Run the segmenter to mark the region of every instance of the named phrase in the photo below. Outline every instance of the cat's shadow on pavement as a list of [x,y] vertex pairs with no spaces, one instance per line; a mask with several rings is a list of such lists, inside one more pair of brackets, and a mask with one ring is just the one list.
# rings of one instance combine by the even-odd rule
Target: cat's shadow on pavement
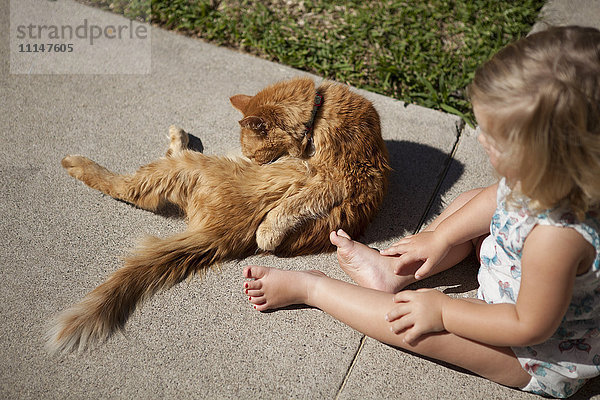
[[[369,227],[363,239],[368,242],[385,242],[416,230],[420,221],[429,215],[438,215],[443,209],[441,198],[460,178],[464,170],[463,164],[456,160],[450,160],[447,153],[427,145],[408,141],[386,140],[386,146],[389,153],[390,163],[393,170],[390,174],[388,189],[381,207],[376,217]],[[440,179],[443,179],[436,194],[435,191]],[[446,168],[449,162],[451,167]],[[446,175],[442,176],[446,169]]]
[[[366,243],[375,243],[380,246],[388,246],[401,237],[415,232],[420,222],[429,223],[429,219],[439,215],[446,205],[442,203],[442,197],[458,180],[464,172],[464,164],[454,159],[450,159],[447,153],[428,145],[407,141],[387,140],[386,145],[388,149],[392,171],[389,178],[388,190],[379,212],[363,237],[357,240]],[[447,293],[463,293],[478,288],[477,275],[478,263],[474,255],[450,270],[432,277],[411,287],[428,287],[451,286],[444,291]]]

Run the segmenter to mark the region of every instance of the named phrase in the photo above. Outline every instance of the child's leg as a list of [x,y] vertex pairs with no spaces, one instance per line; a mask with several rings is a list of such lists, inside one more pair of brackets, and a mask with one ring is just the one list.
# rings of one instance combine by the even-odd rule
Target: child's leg
[[[376,289],[391,293],[396,293],[408,285],[416,281],[414,274],[421,264],[416,264],[403,275],[396,275],[395,270],[395,257],[381,256],[379,252],[361,243],[354,241],[343,231],[331,233],[330,238],[333,244],[337,246],[338,261],[342,269],[358,284],[363,287]],[[439,273],[452,267],[468,256],[474,250],[474,243],[467,242],[453,248],[445,258],[433,270],[431,274]],[[459,209],[479,193],[483,189],[476,189],[460,194],[424,231],[433,231],[440,223]]]
[[305,304],[319,308],[349,326],[379,341],[428,357],[453,364],[504,385],[515,387],[524,387],[531,378],[521,367],[510,348],[498,348],[471,341],[449,333],[442,333],[427,335],[414,346],[404,343],[402,334],[397,335],[391,332],[390,325],[385,319],[385,315],[394,305],[392,294],[358,286],[330,278],[317,271],[286,271],[263,267],[252,266],[244,268],[244,276],[256,280],[244,282],[246,292],[250,297],[250,302],[254,304],[256,309],[262,311],[292,304]]

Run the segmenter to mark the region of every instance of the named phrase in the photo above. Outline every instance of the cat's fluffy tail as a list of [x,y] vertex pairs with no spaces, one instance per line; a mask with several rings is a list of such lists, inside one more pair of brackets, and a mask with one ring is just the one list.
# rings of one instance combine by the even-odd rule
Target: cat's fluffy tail
[[215,262],[222,261],[218,250],[200,236],[190,232],[186,232],[166,239],[149,238],[130,256],[125,261],[125,266],[114,273],[103,283],[83,298],[82,301],[59,314],[54,320],[47,334],[47,350],[53,354],[66,353],[76,350],[81,351],[97,343],[105,340],[114,332],[123,328],[128,318],[138,305],[161,289],[169,288],[195,272],[204,270]]

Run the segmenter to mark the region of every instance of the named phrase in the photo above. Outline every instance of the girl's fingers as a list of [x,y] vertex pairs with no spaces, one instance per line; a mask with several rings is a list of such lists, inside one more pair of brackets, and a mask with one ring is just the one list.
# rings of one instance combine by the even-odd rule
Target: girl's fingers
[[387,313],[385,317],[386,321],[391,322],[403,317],[404,316],[408,314],[410,310],[409,306],[406,304],[398,304]]
[[408,249],[408,245],[410,245],[412,236],[408,236],[410,237],[406,237],[395,243],[386,249],[379,251],[383,255],[394,255],[401,254],[407,251]]
[[393,245],[386,249],[380,251],[381,256],[382,255],[389,256],[402,254],[402,250],[403,246],[401,245]]
[[403,332],[409,329],[414,326],[414,322],[412,319],[410,315],[408,315],[396,320],[391,323],[390,329],[393,333],[398,334]]
[[416,235],[409,235],[407,236],[406,236],[401,239],[393,244],[394,246],[400,244],[405,244],[410,242],[410,239],[414,237]]
[[420,331],[417,326],[413,326],[411,329],[407,330],[404,336],[404,340],[407,344],[412,345],[421,337],[424,332]]
[[[394,273],[397,275],[406,275],[405,267],[410,266],[414,268],[415,263],[422,261],[420,258],[409,254],[405,254],[396,259],[394,265]],[[411,273],[413,272],[408,272]]]
[[394,302],[399,303],[403,303],[408,302],[412,300],[414,291],[410,290],[404,290],[399,292],[394,295]]
[[415,273],[415,279],[419,280],[424,278],[428,276],[431,271],[432,267],[433,266],[431,261],[427,260]]

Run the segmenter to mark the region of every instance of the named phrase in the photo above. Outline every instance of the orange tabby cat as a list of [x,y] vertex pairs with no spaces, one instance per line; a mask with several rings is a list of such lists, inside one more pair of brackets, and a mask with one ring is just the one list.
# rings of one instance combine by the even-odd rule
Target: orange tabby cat
[[370,102],[340,85],[325,83],[316,89],[310,78],[299,78],[269,86],[254,96],[236,95],[229,100],[245,117],[240,121],[242,151],[250,160],[205,155],[187,149],[188,137],[184,131],[173,126],[170,130],[170,145],[165,157],[141,168],[133,175],[116,174],[82,156],[67,156],[61,161],[69,174],[103,193],[153,212],[166,203],[172,203],[184,210],[188,223],[188,230],[165,239],[150,237],[125,260],[125,265],[75,305],[58,315],[49,334],[48,347],[51,352],[66,352],[77,349],[81,350],[110,336],[115,330],[123,328],[127,319],[139,304],[159,290],[170,287],[196,272],[202,272],[215,263],[249,256],[261,249],[284,257],[332,250],[328,232],[341,228],[354,237],[362,233],[382,202],[389,169],[387,152],[381,136],[379,116]]

